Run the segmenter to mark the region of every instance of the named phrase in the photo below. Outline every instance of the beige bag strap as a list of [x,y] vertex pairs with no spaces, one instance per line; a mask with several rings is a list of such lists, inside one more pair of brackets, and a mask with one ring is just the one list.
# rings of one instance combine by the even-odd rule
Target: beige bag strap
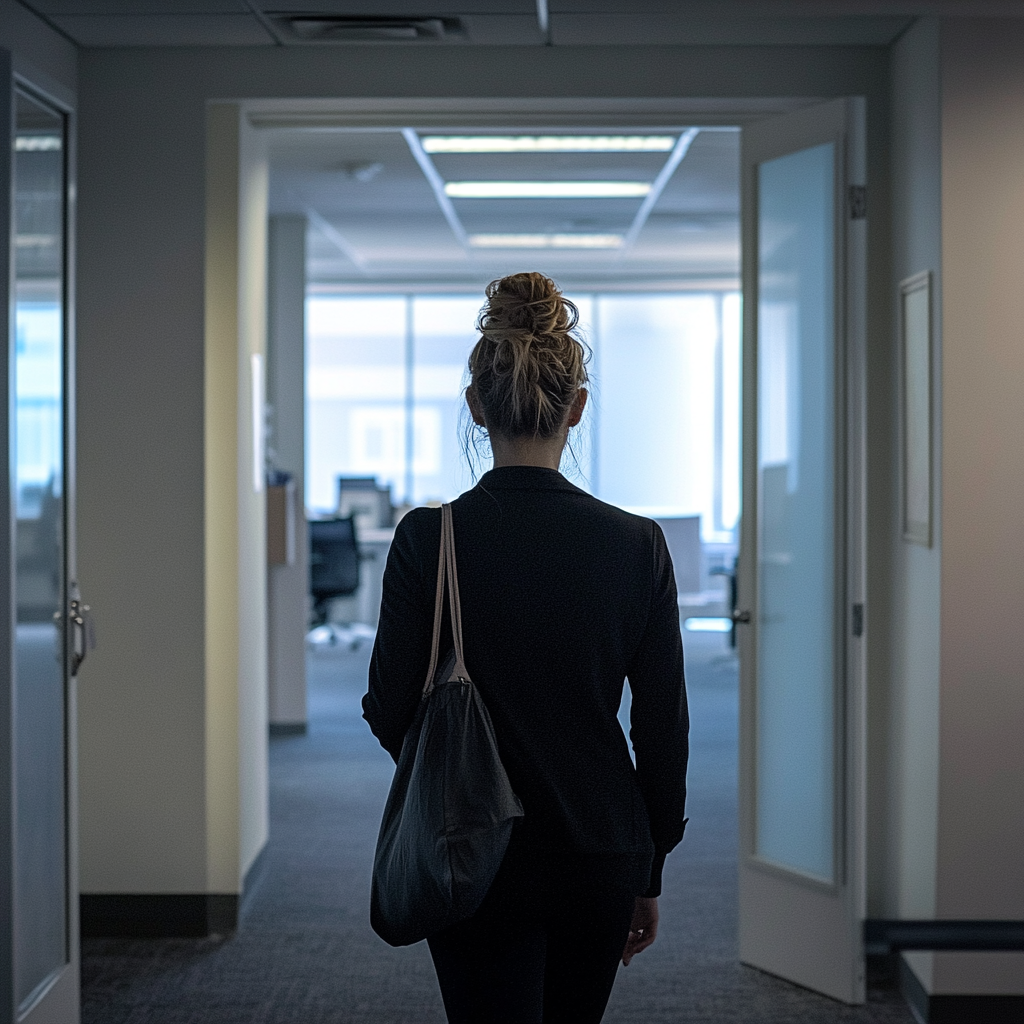
[[438,667],[440,637],[443,613],[443,597],[445,581],[449,579],[449,600],[456,658],[449,682],[470,678],[463,659],[461,611],[456,570],[451,506],[445,503],[442,507],[442,524],[440,541],[430,662],[423,690],[423,695],[428,695],[433,688],[434,677]]
[[448,681],[469,680],[469,674],[464,661],[461,608],[456,562],[452,510],[448,503],[442,506],[442,529],[445,540],[448,564],[449,599],[455,654],[455,661],[451,676]]
[[426,679],[423,690],[423,695],[428,695],[432,691],[439,655],[439,644],[442,621],[443,595],[447,565],[446,550],[446,537],[442,517],[442,525],[438,564],[432,639],[431,655]]

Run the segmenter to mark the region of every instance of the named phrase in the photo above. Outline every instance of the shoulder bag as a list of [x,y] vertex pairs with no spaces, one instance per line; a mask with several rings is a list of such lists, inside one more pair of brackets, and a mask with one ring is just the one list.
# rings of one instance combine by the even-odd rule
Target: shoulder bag
[[[384,811],[375,854],[371,892],[371,924],[375,932],[393,947],[414,943],[470,916],[477,911],[492,883],[506,851],[515,819],[524,813],[501,762],[490,715],[465,666],[451,507],[442,505],[442,525],[430,664],[417,713],[405,738]],[[443,601],[447,580],[454,650],[438,669]]]

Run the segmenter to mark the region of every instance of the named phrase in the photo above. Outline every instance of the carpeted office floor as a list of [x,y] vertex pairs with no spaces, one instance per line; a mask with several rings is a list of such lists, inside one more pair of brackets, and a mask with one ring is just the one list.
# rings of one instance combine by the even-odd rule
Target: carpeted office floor
[[[444,1014],[425,944],[395,951],[373,935],[367,922],[367,895],[373,843],[391,772],[391,761],[378,747],[358,714],[368,650],[309,655],[310,734],[271,742],[271,836],[261,877],[246,901],[237,935],[203,940],[87,940],[83,945],[83,1024],[443,1024]],[[721,634],[685,634],[693,730],[690,825],[685,842],[668,860],[660,940],[621,972],[604,1021],[613,1024],[911,1024],[913,1017],[892,988],[873,987],[866,1007],[848,1008],[739,964],[736,958],[736,665]]]

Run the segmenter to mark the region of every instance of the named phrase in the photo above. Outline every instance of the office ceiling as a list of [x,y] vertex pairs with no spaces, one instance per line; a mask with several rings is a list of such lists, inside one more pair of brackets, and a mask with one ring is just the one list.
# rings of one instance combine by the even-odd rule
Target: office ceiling
[[[541,269],[563,283],[581,286],[682,288],[736,283],[739,272],[739,131],[677,127],[654,133],[672,143],[672,150],[645,152],[422,153],[415,153],[435,131],[268,129],[271,158],[270,212],[308,217],[308,277],[311,283],[355,288],[476,289],[496,276],[525,269]],[[444,198],[446,182],[497,181],[632,183],[654,188],[654,195],[625,198]],[[588,136],[638,136],[613,125],[603,130],[586,129]],[[518,137],[528,133],[503,129],[500,135]],[[568,134],[545,129],[544,136]]]
[[899,35],[914,16],[972,14],[1024,16],[1020,0],[546,0],[358,0],[19,0],[82,47],[234,45],[272,46],[357,44],[384,45],[487,45],[720,44],[886,45]]
[[[296,128],[266,129],[273,137],[272,212],[303,214],[309,219],[309,280],[345,286],[471,287],[507,271],[541,265],[564,280],[612,287],[697,285],[701,280],[736,281],[739,262],[737,133],[702,129],[654,202],[641,212],[641,199],[450,199],[439,195],[445,181],[505,178],[516,180],[605,180],[653,183],[665,165],[666,153],[616,153],[437,155],[424,168],[400,130],[317,130]],[[647,45],[889,45],[920,15],[1024,15],[1022,0],[18,0],[81,47],[172,46],[435,46],[514,45],[530,46]],[[547,248],[480,247],[469,236],[531,233],[546,238]],[[550,240],[567,235],[619,235],[617,248],[560,248]],[[678,138],[686,125],[664,126]],[[613,124],[601,131],[623,132]]]

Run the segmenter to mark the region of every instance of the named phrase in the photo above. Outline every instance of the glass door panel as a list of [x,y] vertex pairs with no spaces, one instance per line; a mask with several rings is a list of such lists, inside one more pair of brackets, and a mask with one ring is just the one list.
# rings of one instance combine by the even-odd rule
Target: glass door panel
[[848,1003],[863,1003],[865,991],[862,924],[865,910],[864,737],[865,678],[862,640],[842,635],[848,606],[863,599],[862,391],[865,311],[866,221],[845,198],[865,185],[865,104],[860,97],[812,105],[745,126],[741,141],[743,184],[743,508],[738,576],[738,641],[740,653],[740,781],[739,944],[741,961]]
[[835,560],[835,239],[835,144],[827,143],[763,162],[758,167],[759,280],[758,285],[758,643],[756,733],[756,856],[829,883],[835,878]]
[[25,1011],[68,961],[68,864],[66,690],[63,609],[65,550],[64,452],[65,307],[65,118],[20,91],[16,95],[16,133],[14,149],[14,409],[13,471],[16,519],[14,705],[15,834],[14,855],[15,1004]]

